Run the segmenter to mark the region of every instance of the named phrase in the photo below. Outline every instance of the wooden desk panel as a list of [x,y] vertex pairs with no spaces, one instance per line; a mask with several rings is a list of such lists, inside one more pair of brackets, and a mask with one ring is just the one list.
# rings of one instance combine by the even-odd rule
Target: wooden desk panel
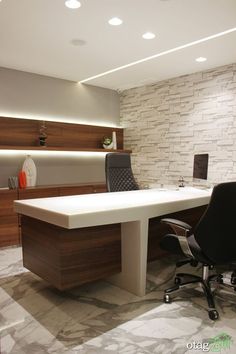
[[[108,277],[121,271],[121,229],[120,224],[115,224],[84,228],[68,230],[30,217],[22,216],[23,258],[24,266],[50,283],[60,290],[72,288],[81,284]],[[164,217],[178,218],[195,226],[198,221],[205,210],[206,206],[199,207],[155,218],[149,219],[148,248],[148,263],[161,258],[168,253],[160,249],[159,243],[161,238],[170,231],[168,226],[159,222]]]
[[120,224],[100,226],[69,230],[28,217],[22,215],[22,233],[23,255],[23,263],[25,267],[49,282],[60,290],[68,289],[86,283],[112,275],[121,271],[121,228]]

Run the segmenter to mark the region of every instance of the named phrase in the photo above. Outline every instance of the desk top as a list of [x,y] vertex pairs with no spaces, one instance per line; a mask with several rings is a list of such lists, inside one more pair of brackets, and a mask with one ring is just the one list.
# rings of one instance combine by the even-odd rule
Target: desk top
[[71,229],[76,228],[140,220],[163,215],[208,204],[212,190],[203,190],[190,187],[185,187],[178,190],[169,190],[155,189],[132,191],[79,195],[59,197],[31,199],[14,202],[14,208],[16,212],[65,228]]

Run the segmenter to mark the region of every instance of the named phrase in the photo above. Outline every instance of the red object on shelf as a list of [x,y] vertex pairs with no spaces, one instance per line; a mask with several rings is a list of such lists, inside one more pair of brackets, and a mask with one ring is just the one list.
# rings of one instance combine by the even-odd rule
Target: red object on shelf
[[24,171],[20,171],[19,174],[19,187],[22,188],[26,188],[26,175]]

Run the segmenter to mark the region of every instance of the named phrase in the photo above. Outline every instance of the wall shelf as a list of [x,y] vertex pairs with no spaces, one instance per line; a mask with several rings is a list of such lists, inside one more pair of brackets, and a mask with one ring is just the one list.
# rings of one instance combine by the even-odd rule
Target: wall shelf
[[[0,150],[24,150],[47,151],[66,151],[71,152],[75,151],[80,152],[126,152],[131,153],[131,150],[123,150],[123,129],[116,127],[107,127],[79,124],[71,123],[67,123],[28,119],[4,117],[0,117]],[[117,140],[117,150],[103,149],[102,144],[103,137],[106,136],[111,137],[113,132],[116,132]],[[46,146],[39,146],[39,141],[40,131],[43,125],[45,125],[46,141]]]

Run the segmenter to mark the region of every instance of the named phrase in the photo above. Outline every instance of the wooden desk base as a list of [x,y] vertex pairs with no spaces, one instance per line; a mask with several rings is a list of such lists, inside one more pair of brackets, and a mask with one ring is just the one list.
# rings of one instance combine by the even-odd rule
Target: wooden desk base
[[[198,221],[206,208],[206,205],[154,218],[140,222],[132,222],[74,229],[67,229],[60,227],[35,219],[26,216],[22,216],[22,233],[23,263],[25,267],[47,281],[60,290],[65,290],[86,283],[120,273],[108,279],[112,282],[138,295],[143,295],[146,279],[146,269],[142,263],[141,267],[139,260],[141,253],[144,263],[163,257],[166,253],[159,248],[159,241],[162,236],[171,230],[165,225],[159,222],[164,217],[176,218],[187,222],[194,226]],[[139,283],[139,278],[142,278],[142,287]],[[131,248],[133,254],[128,254]],[[148,236],[148,249],[147,244],[147,234]],[[123,256],[121,262],[121,252]]]
[[101,226],[76,229],[66,229],[35,219],[26,216],[22,216],[22,237],[23,263],[25,267],[47,281],[60,290],[64,290],[99,279],[104,278],[121,271],[121,253],[120,240],[121,228],[120,224],[107,225]]

